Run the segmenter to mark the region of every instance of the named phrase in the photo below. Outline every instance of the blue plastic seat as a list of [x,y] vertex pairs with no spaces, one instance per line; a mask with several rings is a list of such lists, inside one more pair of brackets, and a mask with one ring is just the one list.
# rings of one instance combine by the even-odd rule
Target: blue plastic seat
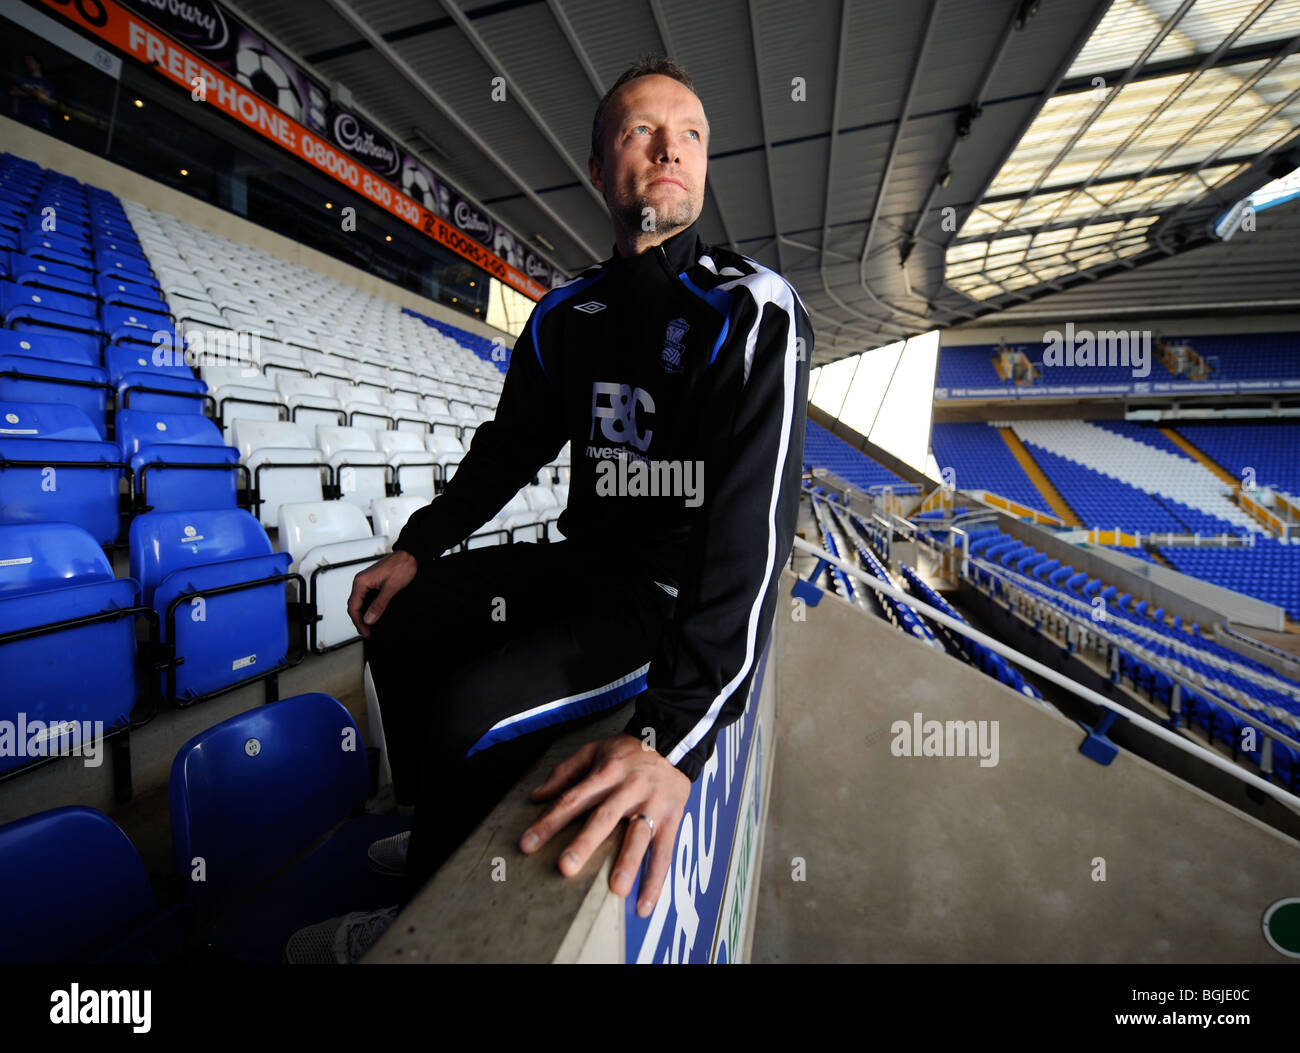
[[105,430],[108,398],[107,373],[98,366],[24,356],[0,354],[0,401],[48,403],[63,403],[77,408],[85,413],[102,438]]
[[[180,749],[171,768],[170,799],[174,866],[189,891],[190,900],[204,915],[214,915],[241,899],[239,909],[216,926],[210,940],[223,954],[240,959],[278,961],[287,937],[299,927],[343,912],[386,906],[396,901],[397,883],[368,870],[364,848],[369,841],[403,829],[408,824],[399,816],[359,815],[288,873],[273,877],[312,844],[360,809],[371,789],[361,734],[348,711],[331,696],[314,693],[291,697],[232,717],[199,734]],[[205,881],[191,880],[198,859],[202,859]],[[252,898],[244,898],[274,878]]]
[[152,278],[153,274],[148,262],[144,257],[130,253],[110,253],[99,253],[96,261],[101,272],[114,275],[133,274],[145,279]]
[[168,343],[153,345],[130,340],[119,345],[106,347],[104,359],[110,382],[118,392],[118,408],[156,411],[166,413],[203,413],[207,385],[195,376],[183,357],[175,355]]
[[176,343],[175,324],[164,308],[160,311],[148,311],[119,304],[107,304],[102,311],[103,327],[110,337],[110,341],[115,344],[130,339],[153,346],[158,344],[158,333],[167,333],[169,347]]
[[200,415],[159,413],[142,410],[121,410],[117,413],[115,434],[133,474],[140,511],[178,511],[186,509],[236,508],[240,474],[238,450],[224,444],[220,431],[210,419]]
[[167,960],[179,951],[188,910],[175,908],[160,912],[142,859],[123,831],[105,813],[80,805],[52,809],[0,826],[0,962],[13,964],[126,963],[152,964]]
[[17,284],[11,281],[2,281],[0,285],[0,313],[6,317],[29,308],[52,310],[93,319],[98,315],[98,304],[81,296],[40,286]]
[[103,303],[134,307],[145,310],[160,311],[165,309],[165,305],[159,292],[155,286],[134,281],[127,276],[108,274],[99,276],[96,281],[96,290]]
[[79,299],[84,302],[82,311],[73,313],[87,313],[94,314],[99,311],[101,301],[94,284],[88,281],[84,274],[75,277],[51,275],[41,268],[31,270],[13,272],[13,279],[19,287],[30,288],[37,290],[49,290]]
[[93,355],[98,362],[104,342],[103,328],[97,319],[76,314],[29,305],[20,305],[4,314],[5,325],[16,331],[51,335],[73,340]]
[[67,257],[70,262],[81,261],[88,270],[92,265],[90,245],[87,238],[66,236],[53,232],[37,231],[25,231],[20,239],[24,253],[31,256],[46,258],[56,258]]
[[[165,674],[166,694],[181,705],[286,666],[289,639],[284,583],[292,558],[288,553],[274,553],[266,533],[254,517],[239,508],[174,512],[153,512],[136,516],[129,527],[130,572],[141,584],[142,600],[159,612],[162,640],[182,663]],[[240,586],[230,591],[213,592],[228,586]]]
[[[20,709],[29,723],[39,720],[47,726],[66,721],[101,722],[103,731],[125,724],[136,701],[134,616],[131,612],[138,604],[138,584],[130,579],[115,579],[105,553],[86,531],[64,522],[38,525],[0,525],[0,649],[0,666],[4,671],[4,691],[0,697],[0,719],[13,721]],[[0,756],[0,771],[17,767],[34,758],[26,753],[22,756]],[[50,632],[7,641],[4,636],[46,626]],[[96,622],[59,628],[63,622],[98,616]]]
[[22,332],[0,329],[0,354],[21,356],[47,360],[53,360],[88,366],[99,366],[101,362],[98,352],[89,350],[79,341],[62,336],[45,333]]
[[55,262],[50,260],[27,256],[14,251],[11,255],[9,265],[10,273],[15,279],[23,275],[56,278],[77,282],[86,282],[91,274],[83,268]]
[[88,416],[75,406],[0,400],[0,462],[7,462],[0,469],[0,523],[21,524],[64,522],[83,527],[102,545],[113,543],[119,534],[120,483],[125,465],[117,445],[104,441]]
[[1050,559],[1035,567],[1033,571],[1033,576],[1038,579],[1043,580],[1047,579],[1050,574],[1055,572],[1061,565],[1059,559]]

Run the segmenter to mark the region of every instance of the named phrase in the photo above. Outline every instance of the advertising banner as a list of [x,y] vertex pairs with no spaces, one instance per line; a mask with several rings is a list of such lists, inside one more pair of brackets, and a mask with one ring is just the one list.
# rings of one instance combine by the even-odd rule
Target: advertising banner
[[694,784],[679,827],[670,869],[651,917],[641,919],[635,911],[645,870],[644,866],[625,904],[626,962],[659,964],[735,962],[742,953],[741,941],[748,913],[753,907],[752,891],[758,864],[757,852],[764,773],[762,769],[764,735],[772,734],[761,719],[760,698],[774,632],[761,654],[743,715],[718,735],[715,751]]
[[534,301],[567,278],[527,249],[513,233],[491,220],[435,177],[431,171],[358,114],[329,100],[329,89],[213,0],[41,0],[44,6],[194,95],[200,80],[204,98],[194,104],[212,106],[411,225]]

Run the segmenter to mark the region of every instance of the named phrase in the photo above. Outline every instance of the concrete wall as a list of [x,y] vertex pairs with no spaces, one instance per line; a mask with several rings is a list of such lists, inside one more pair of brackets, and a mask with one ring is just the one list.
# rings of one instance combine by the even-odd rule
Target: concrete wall
[[1085,549],[1057,537],[1050,531],[999,513],[997,525],[1001,530],[1074,567],[1132,594],[1134,603],[1144,599],[1153,607],[1164,607],[1168,613],[1198,622],[1205,630],[1224,619],[1262,628],[1281,630],[1284,625],[1284,612],[1281,608],[1161,566],[1098,547]]
[[[746,961],[755,938],[760,871],[773,766],[780,651],[774,636],[744,717],[734,725],[735,766],[724,759],[728,732],[718,736],[714,760],[694,783],[673,852],[674,865],[683,863],[690,876],[671,874],[649,923],[628,917],[629,903],[609,890],[610,873],[624,835],[625,823],[606,839],[579,874],[566,879],[557,869],[558,858],[588,818],[583,815],[530,857],[516,847],[523,831],[551,807],[530,802],[528,793],[583,743],[621,732],[631,705],[564,737],[551,748],[443,866],[366,957],[366,963],[622,963],[643,957],[647,960]],[[700,860],[708,850],[711,857],[708,876]],[[747,734],[749,752],[738,749]]]
[[[1079,726],[833,597],[826,597],[801,623],[782,618],[779,738],[754,956],[755,962],[1286,962],[1261,936],[1262,913],[1277,899],[1294,895],[1300,845],[1126,752],[1105,768],[1079,755]],[[910,721],[916,711],[926,719],[998,721],[998,765],[984,767],[973,757],[901,757],[891,751],[894,721]],[[1101,859],[1106,880],[1096,881]]]
[[490,339],[500,337],[511,347],[515,339],[507,333],[306,246],[156,181],[10,119],[0,117],[0,142],[5,150],[164,212],[213,233],[220,234],[354,286],[363,291]]

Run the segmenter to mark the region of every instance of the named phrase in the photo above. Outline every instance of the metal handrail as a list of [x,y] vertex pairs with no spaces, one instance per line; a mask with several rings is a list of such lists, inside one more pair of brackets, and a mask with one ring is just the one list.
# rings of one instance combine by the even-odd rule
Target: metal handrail
[[1175,733],[1149,718],[1107,698],[1098,692],[1074,681],[1053,669],[927,604],[818,547],[796,536],[793,540],[794,548],[831,564],[870,587],[909,604],[916,611],[998,654],[1019,666],[1087,701],[1123,717],[1158,738],[1292,807],[1297,799],[1294,794],[1246,770],[1190,739]]

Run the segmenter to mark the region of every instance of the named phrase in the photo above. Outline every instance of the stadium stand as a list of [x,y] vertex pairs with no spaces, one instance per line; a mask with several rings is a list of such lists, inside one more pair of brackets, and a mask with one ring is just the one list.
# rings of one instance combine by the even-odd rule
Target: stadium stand
[[[1154,338],[1148,374],[1142,383],[1160,382],[1194,388],[1195,384],[1233,382],[1246,386],[1285,382],[1300,388],[1300,343],[1292,331]],[[1001,389],[1010,394],[1025,387],[1000,376],[994,363],[999,348],[992,344],[946,347],[939,354],[935,384],[939,389]],[[1074,367],[1043,365],[1047,344],[1040,340],[1010,340],[1009,347],[1022,349],[1029,360],[1039,368],[1041,385],[1117,385],[1131,389],[1136,379],[1130,366],[1089,365],[1085,382]],[[1190,347],[1206,364],[1205,372],[1171,371],[1171,364],[1160,352],[1160,344]]]
[[960,423],[937,423],[933,426],[931,441],[933,453],[941,470],[951,467],[955,474],[954,484],[959,489],[983,489],[1048,514],[1052,511],[1048,503],[1027,475],[995,428],[984,422],[964,422]]
[[[1109,526],[1122,525],[1130,529],[1204,533],[1256,531],[1259,524],[1229,500],[1226,485],[1206,468],[1190,459],[1150,449],[1147,445],[1080,420],[1016,421],[1012,425],[1066,500],[1092,525]],[[1113,503],[1107,492],[1112,488],[1111,479],[1128,487],[1128,497],[1119,501],[1118,517],[1105,518],[1105,509]],[[1183,525],[1155,526],[1147,524],[1161,522],[1158,506],[1164,506],[1174,522],[1183,521]],[[1140,511],[1134,492],[1151,495],[1149,502],[1157,507],[1149,512]],[[1129,508],[1145,522],[1129,522],[1123,509]],[[1095,477],[1103,475],[1109,477],[1104,483]]]
[[1251,547],[1226,549],[1209,547],[1169,546],[1160,548],[1160,553],[1169,564],[1184,573],[1282,607],[1289,618],[1300,622],[1300,544],[1285,544],[1269,537],[1257,537]]
[[821,467],[833,472],[867,492],[873,488],[890,487],[896,490],[912,488],[902,478],[812,420],[808,420],[806,431],[804,461],[806,467]]
[[1244,479],[1249,468],[1255,487],[1274,487],[1293,495],[1300,494],[1300,424],[1282,421],[1248,423],[1222,422],[1198,424],[1180,423],[1175,427],[1178,433],[1237,479]]
[[[1183,715],[1237,752],[1245,725],[1254,722],[1266,735],[1269,728],[1286,739],[1271,742],[1271,755],[1277,777],[1294,790],[1297,773],[1297,737],[1300,732],[1300,680],[1287,678],[1271,668],[1204,637],[1196,626],[1187,627],[1126,593],[1118,594],[1116,586],[1058,563],[992,526],[970,532],[970,549],[975,566],[975,580],[992,595],[1011,602],[1030,615],[1037,629],[1064,637],[1069,649],[1091,650],[1109,659],[1112,681],[1127,680],[1138,692],[1165,706],[1176,726]],[[1257,767],[1265,762],[1259,748],[1239,751]],[[1056,612],[1066,620],[1046,625],[1049,612]],[[1107,613],[1103,619],[1094,614],[1099,608]]]
[[[452,475],[478,424],[492,415],[503,372],[502,345],[380,299],[133,201],[125,201],[6,153],[0,160],[0,189],[8,234],[24,252],[5,254],[0,406],[8,426],[0,433],[0,522],[17,526],[55,521],[76,524],[102,546],[129,546],[131,575],[161,622],[164,694],[182,705],[280,670],[294,661],[289,610],[310,626],[310,647],[325,651],[357,638],[336,610],[318,619],[294,605],[333,604],[359,564],[382,556],[395,535],[373,528],[368,518],[381,502],[386,530],[394,531]],[[537,482],[519,493],[472,544],[559,536],[554,524],[567,496],[567,449]],[[58,202],[62,226],[57,236],[34,236],[35,203]],[[282,584],[300,574],[310,592],[285,606]],[[206,620],[179,616],[202,601]],[[63,485],[41,486],[52,468]],[[309,507],[310,526],[290,511]]]

